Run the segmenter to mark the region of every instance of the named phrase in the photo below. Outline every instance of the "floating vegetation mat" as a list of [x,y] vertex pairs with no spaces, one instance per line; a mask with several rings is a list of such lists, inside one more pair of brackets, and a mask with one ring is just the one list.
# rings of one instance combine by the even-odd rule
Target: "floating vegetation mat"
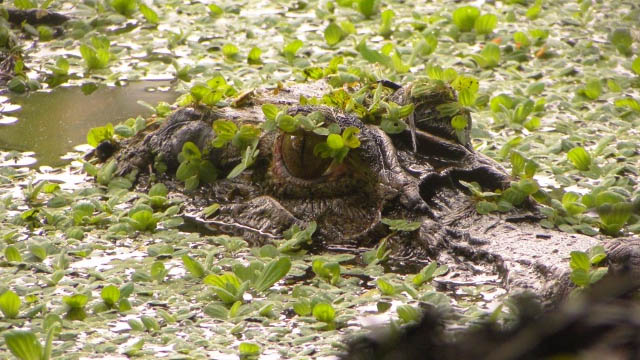
[[[70,18],[63,24],[23,24],[20,28],[1,21],[2,78],[10,92],[22,93],[75,84],[90,94],[99,85],[124,86],[135,80],[171,80],[173,89],[184,94],[177,103],[187,104],[203,94],[207,81],[221,75],[238,92],[323,79],[336,89],[383,79],[404,85],[422,76],[450,83],[459,90],[459,103],[472,113],[471,146],[505,165],[532,193],[545,217],[542,226],[602,237],[640,232],[639,142],[640,114],[640,10],[635,1],[486,1],[469,7],[452,1],[296,0],[268,1],[145,1],[122,0],[50,1],[18,0],[4,4],[26,9],[42,6]],[[109,172],[98,172],[97,182],[86,174],[87,166],[77,160],[64,168],[26,168],[35,162],[34,154],[0,151],[0,358],[15,356],[23,359],[144,357],[177,359],[206,358],[333,358],[345,349],[345,339],[365,332],[364,326],[392,321],[401,324],[419,319],[421,307],[436,307],[445,313],[452,331],[486,317],[501,322],[511,317],[506,294],[497,276],[461,280],[443,263],[394,264],[383,249],[349,253],[310,253],[273,244],[250,248],[242,238],[193,232],[180,215],[182,198],[157,185],[144,192],[134,189],[131,178],[105,179]],[[484,193],[467,184],[478,198],[478,212],[507,212],[512,204],[499,194]],[[6,97],[1,98],[0,132],[20,118],[20,109]],[[132,118],[119,126],[117,136],[130,136],[146,119]],[[156,116],[162,117],[178,105],[150,104]],[[289,236],[308,237],[310,229],[295,229]],[[212,105],[225,106],[224,100],[215,97]]]

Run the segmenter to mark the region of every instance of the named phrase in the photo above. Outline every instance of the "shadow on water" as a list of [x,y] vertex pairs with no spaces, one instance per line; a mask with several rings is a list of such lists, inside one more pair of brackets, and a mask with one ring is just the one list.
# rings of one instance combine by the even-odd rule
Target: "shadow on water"
[[11,97],[12,102],[23,107],[19,112],[11,114],[19,119],[15,124],[0,126],[0,150],[35,151],[38,165],[61,166],[68,162],[59,158],[75,146],[86,142],[86,135],[89,129],[109,123],[116,124],[130,117],[150,115],[151,111],[136,102],[141,100],[153,105],[161,101],[172,103],[179,95],[176,91],[161,91],[157,89],[170,86],[168,81],[142,81],[130,83],[122,87],[112,87],[102,86],[89,95],[84,95],[79,87],[59,87],[49,92],[36,92],[26,95],[16,95]]

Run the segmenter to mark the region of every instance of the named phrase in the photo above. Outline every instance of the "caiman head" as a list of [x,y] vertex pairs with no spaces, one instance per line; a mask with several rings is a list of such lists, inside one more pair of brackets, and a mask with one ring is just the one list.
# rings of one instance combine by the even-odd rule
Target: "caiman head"
[[[479,215],[466,185],[475,182],[486,191],[502,190],[509,186],[511,179],[497,163],[473,150],[469,142],[470,118],[465,109],[457,105],[456,96],[447,84],[427,81],[398,88],[383,98],[400,106],[413,105],[413,113],[404,122],[384,125],[375,115],[364,111],[356,115],[354,102],[343,102],[341,106],[311,105],[300,105],[299,101],[333,92],[325,83],[301,84],[285,89],[255,91],[236,101],[236,106],[217,108],[194,107],[178,109],[162,123],[150,127],[149,132],[124,143],[116,158],[120,175],[135,169],[157,174],[161,160],[170,176],[159,177],[184,199],[184,215],[219,233],[239,235],[256,246],[282,237],[293,226],[306,227],[313,223],[317,224],[312,243],[320,248],[371,247],[391,233],[382,219],[402,219],[421,224],[415,231],[394,233],[386,241],[397,259],[434,259],[455,267],[458,279],[469,280],[479,273],[489,273],[494,282],[500,282],[508,287],[527,288],[547,296],[567,293],[569,253],[574,250],[584,251],[600,243],[597,238],[545,229],[538,225],[535,213],[522,209],[495,215]],[[272,104],[287,107],[286,114],[292,117],[300,114],[323,118],[323,126],[339,132],[348,128],[357,129],[360,144],[349,151],[341,162],[320,156],[315,150],[316,145],[325,141],[327,135],[301,129],[290,132],[278,130],[263,131],[252,149],[250,162],[242,150],[231,143],[217,148],[210,145],[218,137],[211,124],[221,119],[235,123],[236,129],[246,123],[260,128],[265,120],[261,106]],[[190,191],[184,191],[184,185],[173,177],[180,165],[180,154],[186,142],[194,143],[213,166],[205,167],[216,171],[217,179]],[[640,269],[640,246],[622,246],[619,242],[609,242],[612,257]],[[359,99],[359,107],[372,109],[372,99]],[[243,161],[249,166],[238,174],[233,169]],[[203,212],[214,204],[220,205],[216,212]],[[463,120],[454,128],[451,120]]]
[[[490,190],[507,187],[509,178],[498,164],[486,157],[474,152],[468,142],[471,121],[468,113],[460,107],[452,113],[438,108],[457,103],[454,91],[442,82],[424,82],[419,85],[408,85],[388,94],[386,99],[400,106],[413,103],[414,111],[406,121],[413,125],[387,134],[379,125],[336,107],[321,105],[298,105],[299,95],[309,97],[330,90],[322,83],[295,86],[287,90],[257,92],[244,99],[242,106],[217,109],[183,108],[175,112],[156,130],[147,135],[141,142],[127,146],[119,155],[118,162],[122,173],[134,167],[145,169],[159,157],[167,163],[170,174],[179,166],[178,157],[184,143],[191,141],[201,149],[209,149],[208,158],[218,171],[218,179],[186,194],[186,212],[202,223],[221,232],[240,235],[254,244],[281,238],[283,233],[293,225],[304,226],[314,221],[318,226],[313,241],[318,244],[346,246],[370,246],[383,237],[387,230],[380,220],[386,218],[425,222],[424,231],[432,231],[450,215],[460,216],[460,210],[469,206],[466,195],[462,196],[460,180],[473,181]],[[288,106],[288,115],[320,114],[326,127],[357,128],[360,146],[350,151],[340,163],[313,154],[315,146],[325,140],[325,136],[300,129],[292,133],[276,130],[262,133],[257,146],[258,153],[254,163],[239,175],[231,179],[225,177],[242,159],[241,150],[229,143],[218,149],[209,145],[217,136],[211,125],[219,119],[231,120],[239,127],[243,124],[260,125],[265,120],[259,106],[266,103]],[[450,121],[457,114],[468,120],[464,129],[454,129]],[[205,218],[200,211],[214,203],[220,204],[219,211]],[[413,246],[407,248],[417,252],[421,247]]]

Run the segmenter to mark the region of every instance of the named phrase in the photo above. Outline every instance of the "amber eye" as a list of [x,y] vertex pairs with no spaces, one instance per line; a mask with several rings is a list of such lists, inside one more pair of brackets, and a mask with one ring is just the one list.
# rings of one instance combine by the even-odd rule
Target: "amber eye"
[[323,175],[331,163],[331,158],[324,159],[314,156],[313,151],[315,145],[325,141],[325,137],[309,132],[302,132],[291,135],[287,134],[282,138],[281,147],[282,158],[285,165],[290,174],[298,178],[309,180],[317,178]]

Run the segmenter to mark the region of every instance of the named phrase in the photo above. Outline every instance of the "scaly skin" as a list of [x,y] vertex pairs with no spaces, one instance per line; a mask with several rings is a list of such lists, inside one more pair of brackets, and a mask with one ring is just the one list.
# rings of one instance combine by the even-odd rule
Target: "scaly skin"
[[[179,164],[177,159],[184,143],[190,140],[203,150],[216,137],[211,125],[216,119],[232,120],[239,126],[246,123],[259,125],[264,119],[259,105],[266,103],[289,105],[289,115],[321,111],[327,124],[336,123],[343,129],[351,125],[358,128],[361,145],[351,151],[339,169],[325,176],[303,179],[291,174],[284,159],[282,142],[287,135],[279,131],[263,133],[258,146],[259,154],[254,165],[233,179],[220,179],[185,196],[185,215],[191,216],[215,231],[243,236],[250,243],[257,245],[282,237],[283,232],[295,224],[302,226],[314,220],[318,225],[313,242],[320,247],[371,247],[389,233],[381,218],[421,221],[421,227],[412,233],[395,235],[389,241],[396,258],[411,260],[434,259],[451,267],[461,282],[471,279],[481,271],[508,289],[529,289],[552,301],[564,297],[570,288],[567,271],[569,251],[587,249],[602,242],[598,238],[549,230],[537,225],[538,217],[533,206],[497,215],[478,215],[474,203],[458,181],[477,182],[486,190],[505,189],[511,180],[503,168],[492,160],[473,151],[468,142],[470,123],[461,137],[450,126],[451,117],[441,116],[434,108],[439,104],[455,101],[453,91],[445,86],[433,86],[432,92],[417,98],[411,95],[411,86],[399,89],[389,97],[399,104],[415,103],[414,119],[416,130],[413,136],[409,130],[389,136],[377,126],[363,123],[357,116],[324,106],[298,106],[297,100],[301,94],[310,97],[327,92],[326,85],[319,83],[299,86],[277,92],[262,90],[244,99],[242,107],[214,109],[200,108],[183,108],[176,111],[161,125],[148,134],[133,139],[117,154],[119,173],[126,173],[134,169],[149,170],[155,156],[162,155],[172,174]],[[232,145],[209,151],[208,158],[224,175],[240,161],[240,152]],[[639,265],[638,251],[618,240],[604,242],[612,250],[611,258],[621,264]],[[201,210],[213,203],[220,203],[220,210],[206,220],[199,215]],[[182,191],[179,183],[168,180],[175,191]]]

